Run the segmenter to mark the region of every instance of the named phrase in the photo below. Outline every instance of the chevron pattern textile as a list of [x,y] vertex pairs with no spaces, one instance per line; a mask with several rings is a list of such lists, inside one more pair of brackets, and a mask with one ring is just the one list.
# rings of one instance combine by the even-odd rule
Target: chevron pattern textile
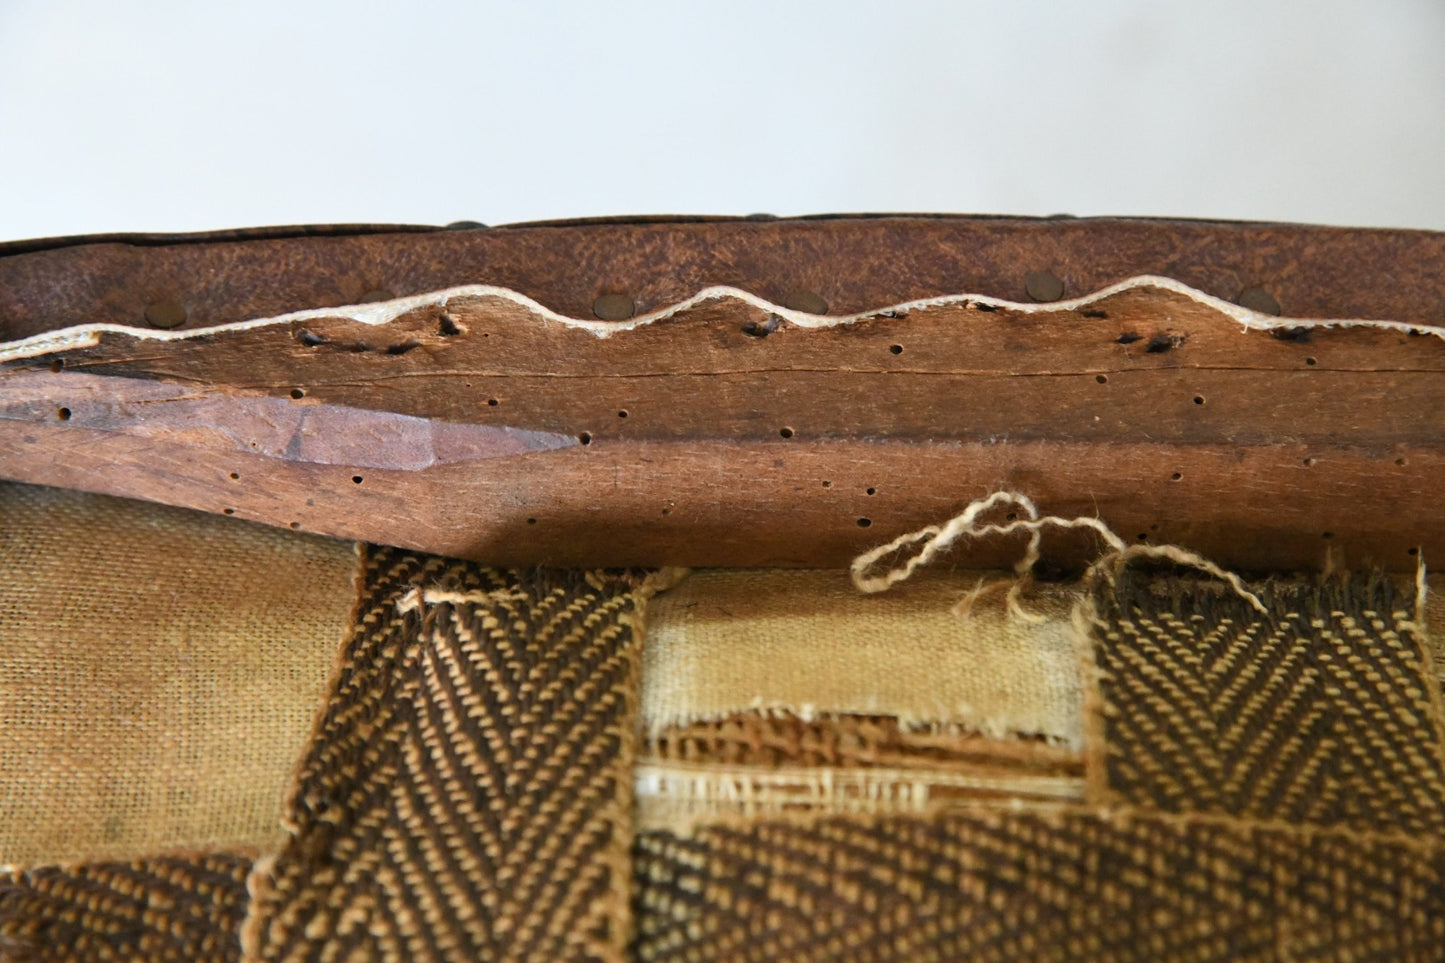
[[1445,858],[1438,838],[1425,842],[1376,834],[1191,818],[1147,812],[1020,811],[1001,808],[913,817],[835,817],[814,821],[743,821],[706,827],[686,836],[664,831],[640,833],[636,846],[636,959],[688,963],[723,961],[945,961],[1059,963],[1242,963],[1279,960],[1438,961],[1445,946]]
[[259,865],[251,883],[257,895],[245,938],[248,959],[525,960],[621,959],[626,942],[632,760],[639,638],[633,623],[635,580],[627,576],[553,572],[511,573],[389,549],[373,549],[366,560],[358,618],[293,796],[294,838],[276,859]]
[[0,874],[0,962],[63,960],[75,963],[142,960],[157,963],[225,963],[240,958],[238,935],[247,907],[246,878],[254,859],[254,853],[219,853],[168,856],[130,862],[105,862],[65,868],[54,867]]
[[1094,594],[1098,620],[1093,651],[1099,678],[1094,744],[1104,756],[1094,771],[1101,800],[1146,806],[1169,812],[1204,812],[1313,825],[1337,825],[1438,835],[1445,831],[1445,745],[1438,683],[1410,599],[1383,579],[1318,584],[1276,583],[1260,588],[1272,613],[1266,619],[1220,583],[1124,573],[1118,586]]

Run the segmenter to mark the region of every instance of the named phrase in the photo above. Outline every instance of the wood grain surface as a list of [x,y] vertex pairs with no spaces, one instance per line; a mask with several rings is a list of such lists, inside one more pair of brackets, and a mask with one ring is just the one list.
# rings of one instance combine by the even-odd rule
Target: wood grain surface
[[[148,498],[281,526],[509,564],[834,566],[891,537],[943,518],[997,487],[1025,492],[1047,513],[1097,515],[1127,538],[1183,544],[1237,569],[1319,568],[1326,555],[1403,570],[1445,551],[1445,517],[1435,505],[1445,473],[1445,340],[1392,328],[1303,326],[1251,331],[1206,301],[1144,285],[1083,305],[1021,307],[968,298],[822,327],[799,327],[751,299],[720,298],[604,338],[501,296],[466,296],[415,308],[382,325],[326,316],[164,340],[108,331],[92,346],[52,351],[0,366],[0,477]],[[1009,564],[1020,543],[960,546],[958,565]],[[1066,567],[1094,551],[1086,536],[1060,536],[1046,545],[1046,558]]]

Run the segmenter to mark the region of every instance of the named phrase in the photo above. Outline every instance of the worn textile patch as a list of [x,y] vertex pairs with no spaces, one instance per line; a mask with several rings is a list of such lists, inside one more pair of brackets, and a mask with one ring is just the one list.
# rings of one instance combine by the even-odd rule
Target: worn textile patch
[[766,768],[689,764],[641,763],[636,770],[636,825],[638,830],[663,829],[689,833],[694,827],[739,818],[772,819],[785,816],[840,814],[887,815],[901,813],[939,812],[988,802],[1011,805],[1084,801],[1084,779],[1007,770],[941,771],[877,768],[793,767]]
[[638,648],[635,582],[628,576],[540,571],[518,574],[390,549],[368,549],[361,604],[312,745],[300,767],[291,813],[296,835],[274,862],[258,864],[252,883],[257,897],[245,930],[248,959],[353,958],[415,961],[473,959],[547,960],[620,959],[625,946]]
[[1009,618],[1001,604],[977,604],[965,619],[951,610],[973,583],[956,577],[920,576],[884,595],[864,596],[853,587],[846,572],[794,570],[697,571],[651,603],[642,686],[644,728],[649,732],[759,709],[784,711],[805,718],[823,714],[890,715],[909,727],[946,726],[993,735],[1037,735],[1076,747],[1082,742],[1082,689],[1069,618],[1072,596],[1052,586],[1041,586],[1031,604],[1046,618],[1035,624]]
[[241,852],[160,857],[127,862],[101,863],[0,874],[0,961],[61,960],[83,963],[94,961],[144,960],[153,963],[197,963],[240,959],[239,931],[245,912],[247,897],[245,883],[254,855]]
[[819,766],[937,770],[971,770],[981,766],[994,766],[1053,775],[1080,775],[1082,759],[1077,752],[1041,739],[994,739],[977,734],[909,729],[890,716],[830,715],[805,720],[786,712],[749,712],[714,720],[670,727],[649,735],[642,746],[642,758],[656,761],[758,766]]
[[1083,800],[1085,793],[1082,754],[1044,739],[994,739],[975,734],[909,730],[890,717],[833,716],[804,720],[788,714],[758,712],[666,729],[645,740],[636,769],[637,827],[683,829],[699,822],[741,816],[774,817],[787,813],[859,812],[880,814],[969,805],[981,800]]
[[0,764],[0,866],[45,865],[71,861],[126,860],[171,850],[279,846],[284,839],[279,820],[284,794],[349,622],[357,560],[351,544],[138,501],[9,483],[0,485]]
[[689,835],[645,831],[636,838],[635,957],[644,961],[895,961],[938,960],[1124,963],[1284,960],[1437,960],[1445,941],[1445,859],[1438,848],[1384,836],[1140,813],[1107,816],[1075,810],[980,809],[925,817],[834,817],[813,821],[778,820],[704,827]]
[[1445,831],[1445,761],[1438,681],[1414,621],[1414,602],[1385,580],[1265,585],[1258,589],[1272,613],[1267,619],[1217,582],[1124,572],[1114,586],[1102,585],[1093,596],[1096,620],[1093,651],[1098,673],[1098,704],[1091,720],[1099,736],[1090,777],[1101,800],[1126,802],[1173,812],[1211,812],[1292,822],[1438,834]]

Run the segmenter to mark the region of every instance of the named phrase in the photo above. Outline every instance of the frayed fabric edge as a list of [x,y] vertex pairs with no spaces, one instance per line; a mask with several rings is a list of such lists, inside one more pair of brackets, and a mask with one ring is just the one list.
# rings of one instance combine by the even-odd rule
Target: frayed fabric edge
[[725,710],[694,713],[675,711],[643,720],[643,737],[648,740],[655,740],[670,730],[701,724],[718,723],[745,713],[772,720],[797,720],[806,724],[848,717],[873,717],[892,720],[906,733],[968,737],[975,736],[996,740],[1037,740],[1054,747],[1076,750],[1080,748],[1080,739],[1072,735],[1031,731],[991,719],[963,718],[938,719],[886,710],[869,711],[823,708],[805,703],[765,702],[759,699],[746,706]]

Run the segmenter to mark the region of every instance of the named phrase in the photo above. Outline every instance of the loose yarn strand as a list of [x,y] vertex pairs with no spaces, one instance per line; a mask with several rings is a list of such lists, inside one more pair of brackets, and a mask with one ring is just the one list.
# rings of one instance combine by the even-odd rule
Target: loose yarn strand
[[[1010,614],[1025,621],[1039,621],[1042,617],[1026,611],[1021,604],[1022,593],[1032,582],[1033,570],[1039,559],[1042,534],[1045,528],[1088,529],[1096,533],[1109,549],[1091,565],[1086,575],[1093,576],[1107,568],[1120,569],[1136,558],[1156,558],[1195,569],[1223,581],[1260,613],[1268,615],[1268,609],[1256,594],[1250,591],[1239,576],[1227,571],[1197,553],[1172,545],[1129,545],[1099,519],[1085,516],[1073,517],[1041,516],[1032,500],[1017,492],[999,491],[975,501],[943,525],[930,525],[858,555],[850,567],[853,583],[860,591],[870,594],[882,592],[903,581],[960,540],[1027,531],[1031,536],[1017,565],[1006,603]],[[1004,505],[1016,506],[1024,517],[1001,523],[980,521],[989,511]],[[881,560],[901,550],[921,545],[914,554],[880,574],[870,574]],[[966,611],[983,595],[993,591],[1002,583],[979,583],[954,609]]]

